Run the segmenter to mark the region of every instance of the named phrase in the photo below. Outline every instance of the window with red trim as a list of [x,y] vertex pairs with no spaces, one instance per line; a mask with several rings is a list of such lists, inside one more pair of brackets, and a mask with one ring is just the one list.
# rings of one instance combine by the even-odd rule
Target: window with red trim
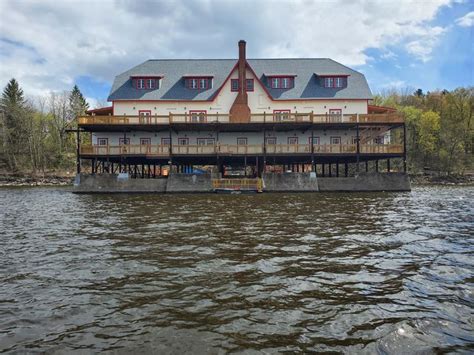
[[190,110],[189,112],[191,120],[191,122],[200,122],[198,123],[206,122],[206,117],[207,111],[203,110],[197,111],[199,110],[192,111],[194,110]]
[[232,92],[236,92],[239,91],[239,79],[231,79],[231,90]]
[[207,77],[190,77],[185,79],[185,84],[188,89],[199,90],[205,90],[211,88],[212,79]]
[[142,117],[151,116],[151,110],[139,110],[139,116]]
[[246,79],[246,90],[247,92],[251,92],[254,91],[254,79]]
[[284,76],[280,77],[269,77],[269,83],[271,88],[276,89],[288,89],[293,87],[294,85],[294,78],[289,76],[287,76],[289,77]]
[[274,121],[280,122],[281,121],[289,120],[290,118],[290,110],[275,110],[273,111]]
[[332,77],[323,77],[323,86],[327,88],[342,88],[346,86],[346,81],[348,80],[344,77],[334,77],[330,76]]
[[[231,79],[231,90],[232,92],[236,92],[239,91],[239,79]],[[254,79],[246,79],[246,91],[249,92],[253,92],[254,90]]]
[[156,78],[139,77],[133,79],[135,89],[146,90],[150,90],[158,88],[158,80],[160,79]]

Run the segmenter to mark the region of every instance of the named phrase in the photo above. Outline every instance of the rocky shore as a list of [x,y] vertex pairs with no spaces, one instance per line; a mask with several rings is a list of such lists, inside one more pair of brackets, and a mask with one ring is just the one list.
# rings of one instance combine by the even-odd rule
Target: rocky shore
[[474,185],[474,175],[410,175],[410,179],[413,185],[438,185],[467,186]]
[[0,177],[0,187],[25,187],[32,186],[30,187],[41,186],[67,186],[72,185],[74,177],[50,175],[46,176],[34,176],[4,175]]

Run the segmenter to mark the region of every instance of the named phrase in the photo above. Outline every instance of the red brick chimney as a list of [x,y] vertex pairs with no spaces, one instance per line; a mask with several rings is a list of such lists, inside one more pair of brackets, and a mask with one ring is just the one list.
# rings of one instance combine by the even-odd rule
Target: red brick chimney
[[240,40],[238,44],[239,48],[238,70],[239,90],[236,98],[230,110],[230,121],[236,123],[241,123],[250,122],[250,109],[248,105],[248,98],[246,90],[246,41]]

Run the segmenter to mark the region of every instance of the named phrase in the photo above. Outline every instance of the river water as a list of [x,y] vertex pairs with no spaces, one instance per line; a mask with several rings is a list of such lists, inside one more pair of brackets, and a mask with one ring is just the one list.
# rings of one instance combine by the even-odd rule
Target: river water
[[34,188],[0,189],[0,352],[50,352],[69,353],[77,349],[86,353],[108,350],[116,353],[145,352],[183,354],[242,352],[249,353],[304,352],[332,350],[353,353],[474,352],[474,187],[417,187],[410,193],[203,195],[75,195],[58,188]]

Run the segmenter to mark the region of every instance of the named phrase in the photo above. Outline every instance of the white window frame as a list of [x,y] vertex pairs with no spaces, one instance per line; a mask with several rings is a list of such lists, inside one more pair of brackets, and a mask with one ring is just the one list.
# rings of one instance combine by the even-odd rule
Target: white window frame
[[275,137],[266,137],[266,145],[276,145],[277,143],[277,138]]
[[185,137],[181,137],[179,138],[178,139],[178,145],[182,146],[189,145],[189,138]]
[[248,145],[248,139],[245,137],[239,137],[236,139],[237,145]]
[[145,79],[140,78],[138,79],[137,80],[137,88],[140,89],[145,89]]
[[97,145],[102,146],[107,146],[108,144],[108,138],[97,138]]
[[156,79],[146,79],[146,87],[149,89],[155,89],[156,85]]
[[126,138],[120,137],[119,140],[119,145],[130,145],[130,138]]
[[215,139],[213,138],[197,138],[197,145],[211,146],[215,145]]
[[[298,137],[288,137],[288,141],[287,139],[288,145],[298,145]],[[294,143],[289,143],[292,142]]]

